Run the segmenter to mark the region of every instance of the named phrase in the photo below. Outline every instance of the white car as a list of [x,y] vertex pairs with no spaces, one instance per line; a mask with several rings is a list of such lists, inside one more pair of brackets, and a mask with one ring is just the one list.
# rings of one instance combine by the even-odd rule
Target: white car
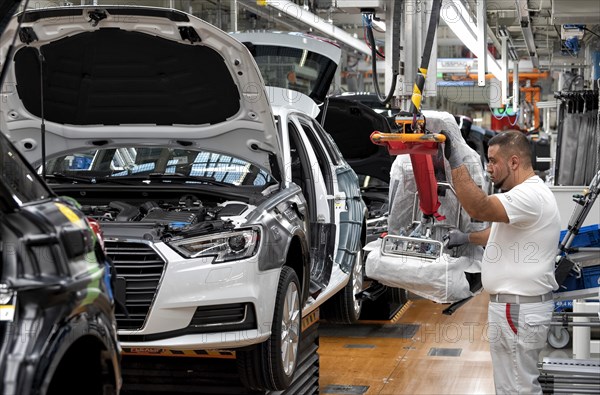
[[[308,97],[275,88],[268,93],[254,59],[244,44],[208,23],[178,11],[155,8],[110,6],[106,7],[71,7],[27,11],[19,17],[21,24],[2,96],[1,121],[11,140],[36,167],[57,194],[70,196],[81,202],[84,213],[99,220],[118,276],[115,296],[125,308],[117,317],[119,339],[124,352],[162,355],[211,350],[235,350],[243,382],[250,388],[280,390],[289,386],[296,368],[301,319],[328,300],[330,317],[347,323],[358,318],[361,306],[354,296],[362,287],[366,208],[360,196],[357,176],[345,162],[334,143],[313,118],[316,106]],[[10,41],[3,38],[0,50],[8,54]],[[18,19],[12,19],[7,32],[17,29]],[[336,62],[323,59],[334,70]]]

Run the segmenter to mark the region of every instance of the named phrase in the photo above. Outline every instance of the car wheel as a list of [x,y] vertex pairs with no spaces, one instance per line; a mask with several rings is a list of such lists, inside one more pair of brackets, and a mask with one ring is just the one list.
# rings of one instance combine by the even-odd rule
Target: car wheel
[[277,292],[271,335],[267,341],[256,346],[250,350],[241,350],[236,353],[240,377],[244,385],[248,388],[258,390],[284,390],[291,384],[297,363],[297,357],[301,331],[301,292],[298,278],[294,270],[288,267],[283,267],[280,277]]
[[348,284],[322,306],[321,315],[326,319],[332,322],[338,323],[349,324],[356,322],[359,318],[362,310],[362,301],[356,298],[356,294],[362,291],[364,287],[364,262],[361,243],[357,252]]

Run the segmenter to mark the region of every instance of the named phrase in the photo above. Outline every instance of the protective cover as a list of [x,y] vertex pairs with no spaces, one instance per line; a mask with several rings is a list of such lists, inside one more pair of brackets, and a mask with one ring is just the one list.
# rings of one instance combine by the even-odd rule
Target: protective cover
[[[482,247],[470,244],[456,248],[452,251],[445,250],[440,259],[434,261],[411,257],[382,257],[376,241],[367,245],[366,250],[371,250],[367,257],[366,266],[367,275],[387,285],[404,288],[423,297],[440,303],[453,302],[471,295],[465,273],[477,273],[481,271]],[[409,228],[421,219],[417,189],[409,155],[398,155],[393,163],[390,174],[388,234],[394,235],[423,237],[423,235],[411,233]],[[431,239],[441,241],[444,234],[454,227],[466,232],[478,231],[487,228],[489,224],[472,220],[461,207],[451,187],[451,170],[441,151],[433,159],[435,176],[439,184],[438,194],[441,205],[437,212],[446,219],[434,222]],[[476,184],[489,193],[491,184],[484,172],[479,155],[467,145],[453,116],[446,112],[424,111],[427,129],[435,134],[445,130],[453,141],[453,148],[458,151]]]
[[465,273],[472,265],[473,258],[481,262],[482,249],[474,250],[480,252],[479,256],[472,257],[468,256],[453,257],[446,253],[442,253],[440,257],[434,260],[421,257],[409,256],[396,257],[382,254],[381,247],[382,239],[380,238],[368,244],[365,248],[368,252],[366,264],[366,275],[385,285],[406,289],[415,294],[438,303],[451,303],[459,301],[473,295],[470,289]]

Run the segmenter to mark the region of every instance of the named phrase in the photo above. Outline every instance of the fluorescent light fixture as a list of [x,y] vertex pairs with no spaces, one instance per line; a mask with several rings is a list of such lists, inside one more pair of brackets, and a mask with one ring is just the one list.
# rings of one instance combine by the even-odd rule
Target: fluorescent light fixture
[[308,52],[307,50],[303,50],[303,53],[301,59],[299,63],[299,67],[301,68],[304,67],[305,63],[307,58]]
[[537,50],[535,44],[533,33],[530,26],[522,26],[522,31],[526,46],[534,67],[537,68],[539,67],[539,63],[538,59]]

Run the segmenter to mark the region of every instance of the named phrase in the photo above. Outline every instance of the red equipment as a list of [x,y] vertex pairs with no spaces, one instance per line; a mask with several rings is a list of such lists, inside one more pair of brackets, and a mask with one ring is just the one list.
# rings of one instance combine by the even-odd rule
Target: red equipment
[[424,215],[429,217],[432,216],[439,220],[445,219],[437,213],[440,204],[437,193],[437,181],[435,177],[433,163],[431,156],[437,154],[438,144],[445,141],[445,136],[441,134],[397,133],[383,133],[376,131],[371,134],[371,140],[374,144],[386,146],[390,155],[410,154],[411,162],[419,196],[419,206]]

